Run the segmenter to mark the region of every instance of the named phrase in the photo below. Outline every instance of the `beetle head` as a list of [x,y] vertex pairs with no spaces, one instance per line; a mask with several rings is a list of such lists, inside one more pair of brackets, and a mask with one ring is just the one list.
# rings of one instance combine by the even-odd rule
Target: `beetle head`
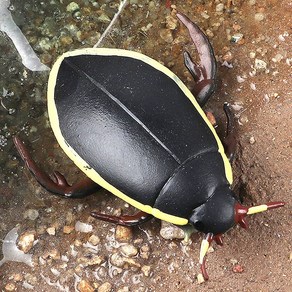
[[223,233],[230,229],[235,223],[235,214],[234,209],[237,202],[232,191],[230,190],[229,186],[223,186],[216,189],[211,197],[203,204],[195,209],[194,210],[189,220],[197,230],[206,234],[211,233],[215,235]]
[[202,242],[201,246],[199,263],[200,263],[202,274],[205,280],[207,280],[208,276],[205,265],[205,256],[212,241],[214,240],[217,244],[222,245],[223,243],[222,238],[222,234],[232,227],[233,225],[237,224],[246,229],[247,227],[246,216],[249,215],[284,206],[284,202],[272,202],[258,206],[246,207],[239,204],[235,198],[234,193],[227,187],[221,187],[220,189],[216,189],[212,197],[203,204],[194,210],[189,220],[197,230],[205,233],[206,237]]

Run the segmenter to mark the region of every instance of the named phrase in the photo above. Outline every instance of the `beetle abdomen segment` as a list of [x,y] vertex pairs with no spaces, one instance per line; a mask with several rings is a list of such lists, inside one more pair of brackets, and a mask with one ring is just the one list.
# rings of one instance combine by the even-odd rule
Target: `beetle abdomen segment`
[[211,197],[218,186],[222,186],[229,185],[224,173],[224,164],[221,156],[218,151],[210,149],[210,151],[205,152],[190,159],[178,167],[162,189],[154,205],[154,208],[158,209],[162,212],[187,219],[194,209],[203,204]]

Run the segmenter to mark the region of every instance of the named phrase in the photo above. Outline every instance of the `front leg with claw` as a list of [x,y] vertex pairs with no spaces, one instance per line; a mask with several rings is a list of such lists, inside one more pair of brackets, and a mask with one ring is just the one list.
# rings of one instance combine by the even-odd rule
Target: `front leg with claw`
[[211,45],[207,37],[196,24],[191,21],[188,17],[181,13],[177,13],[177,16],[180,20],[187,28],[195,46],[198,52],[200,60],[200,64],[196,64],[191,58],[190,54],[188,52],[184,52],[184,59],[185,65],[193,77],[196,84],[193,90],[193,93],[198,103],[202,106],[205,104],[211,95],[215,91],[216,85],[215,79],[216,77],[216,68],[217,68],[215,56]]

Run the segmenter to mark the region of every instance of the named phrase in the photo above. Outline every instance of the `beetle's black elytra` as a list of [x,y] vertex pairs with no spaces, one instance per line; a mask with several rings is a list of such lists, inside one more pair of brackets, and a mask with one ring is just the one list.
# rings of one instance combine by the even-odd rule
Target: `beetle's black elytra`
[[[136,207],[161,219],[180,225],[187,224],[193,210],[208,200],[217,184],[229,185],[232,181],[231,168],[220,140],[191,93],[173,73],[154,60],[139,53],[114,49],[83,49],[64,54],[54,65],[49,79],[48,108],[51,125],[59,143],[68,156],[94,181]],[[88,170],[87,165],[93,169]]]

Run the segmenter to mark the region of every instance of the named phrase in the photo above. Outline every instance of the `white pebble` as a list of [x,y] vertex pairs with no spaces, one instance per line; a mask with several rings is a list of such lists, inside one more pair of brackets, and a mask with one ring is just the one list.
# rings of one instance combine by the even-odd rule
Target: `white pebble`
[[265,16],[263,13],[256,13],[254,18],[255,18],[256,21],[260,21],[264,20]]
[[75,225],[75,230],[81,232],[88,233],[92,231],[93,229],[92,225],[88,224],[78,221],[77,221]]

